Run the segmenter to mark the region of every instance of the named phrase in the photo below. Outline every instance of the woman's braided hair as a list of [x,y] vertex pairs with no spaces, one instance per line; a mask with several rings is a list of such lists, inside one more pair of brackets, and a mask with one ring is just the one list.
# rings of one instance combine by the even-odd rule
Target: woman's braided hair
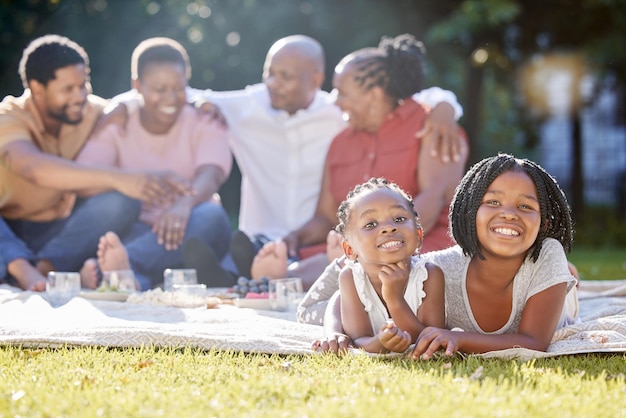
[[337,215],[339,222],[335,229],[338,232],[344,237],[349,218],[355,200],[362,195],[374,191],[385,188],[396,192],[406,199],[409,210],[413,213],[416,226],[420,227],[418,214],[414,207],[413,200],[410,195],[395,183],[387,181],[385,178],[370,178],[368,181],[358,185],[351,190],[347,195],[345,199],[339,206],[337,213]]
[[396,101],[408,98],[422,89],[424,81],[423,58],[425,54],[425,49],[422,43],[409,34],[403,34],[394,38],[386,37],[382,38],[377,48],[366,48],[356,51],[348,57],[350,64],[354,65],[356,72],[355,81],[366,90],[376,86],[381,87],[387,95]]
[[545,238],[553,238],[559,241],[567,253],[571,251],[573,240],[573,222],[569,206],[564,193],[554,178],[539,165],[527,159],[517,159],[511,155],[501,153],[496,156],[486,158],[472,166],[465,175],[457,187],[451,204],[449,217],[453,237],[466,255],[472,257],[476,255],[484,260],[484,256],[480,251],[476,228],[476,215],[486,191],[490,184],[501,174],[508,171],[516,171],[526,173],[536,186],[540,208],[541,226],[537,238],[528,256],[535,262],[538,258]]

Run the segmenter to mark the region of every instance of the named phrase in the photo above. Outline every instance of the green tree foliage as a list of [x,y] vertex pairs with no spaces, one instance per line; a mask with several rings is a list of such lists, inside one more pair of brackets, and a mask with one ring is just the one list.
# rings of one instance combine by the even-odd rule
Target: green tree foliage
[[[552,51],[578,52],[584,55],[594,76],[612,74],[623,92],[626,77],[626,0],[253,0],[0,0],[0,94],[21,94],[22,88],[16,71],[22,50],[33,38],[48,33],[61,33],[85,46],[92,63],[92,82],[95,93],[108,98],[130,87],[130,53],[141,40],[154,36],[168,36],[181,42],[189,52],[193,69],[191,86],[220,90],[237,89],[260,80],[266,50],[277,38],[296,33],[311,35],[324,45],[327,57],[325,88],[330,90],[333,66],[346,54],[356,49],[377,44],[381,37],[408,32],[425,41],[428,50],[426,68],[428,85],[437,85],[455,91],[466,112],[461,122],[472,142],[470,163],[501,150],[533,158],[540,119],[518,92],[519,71],[532,57]],[[623,123],[626,106],[622,105],[619,119]],[[236,181],[231,186],[235,196],[238,191]]]

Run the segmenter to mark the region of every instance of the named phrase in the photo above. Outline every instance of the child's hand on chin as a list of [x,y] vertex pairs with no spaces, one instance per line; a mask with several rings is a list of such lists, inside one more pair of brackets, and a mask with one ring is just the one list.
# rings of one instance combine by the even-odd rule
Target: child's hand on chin
[[407,350],[411,344],[411,335],[407,332],[402,330],[396,326],[393,320],[389,320],[386,324],[382,326],[378,335],[379,342],[389,351],[394,352],[403,352]]

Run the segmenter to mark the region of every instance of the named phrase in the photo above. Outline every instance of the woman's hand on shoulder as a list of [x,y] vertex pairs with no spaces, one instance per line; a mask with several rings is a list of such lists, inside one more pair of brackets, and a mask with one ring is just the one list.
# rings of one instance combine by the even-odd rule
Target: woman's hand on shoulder
[[200,116],[205,117],[210,121],[216,122],[225,128],[229,127],[226,120],[220,108],[216,105],[203,99],[199,99],[194,102],[193,105]]
[[439,156],[442,162],[447,163],[451,161],[457,162],[461,161],[463,156],[466,152],[466,144],[454,116],[454,109],[449,103],[441,102],[430,111],[422,129],[416,133],[417,137],[422,138],[432,157]]

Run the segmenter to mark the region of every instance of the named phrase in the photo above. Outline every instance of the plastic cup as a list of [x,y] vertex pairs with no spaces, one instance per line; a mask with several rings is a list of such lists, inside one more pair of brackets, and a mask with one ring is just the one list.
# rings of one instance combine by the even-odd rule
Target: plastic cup
[[286,311],[295,312],[298,305],[303,295],[303,289],[302,280],[299,278],[286,278],[284,279],[278,279],[270,280],[268,285],[269,293],[270,306],[272,310],[281,311]]
[[76,272],[62,272],[52,271],[47,274],[46,288],[46,292],[48,300],[53,306],[59,306],[64,304],[80,293],[81,285],[80,274]]
[[164,272],[164,291],[172,291],[175,284],[197,284],[197,274],[195,269],[166,269]]

